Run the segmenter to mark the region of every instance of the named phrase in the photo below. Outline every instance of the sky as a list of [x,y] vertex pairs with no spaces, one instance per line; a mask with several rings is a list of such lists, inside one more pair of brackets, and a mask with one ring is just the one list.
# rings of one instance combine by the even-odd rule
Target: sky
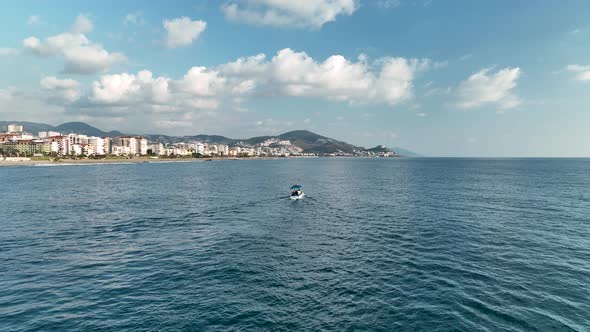
[[301,128],[361,146],[400,146],[428,156],[533,157],[590,157],[590,15],[589,1],[437,0],[344,0],[102,1],[17,1],[4,2],[0,31],[0,120],[41,122],[57,125],[64,122],[83,121],[104,130],[118,130],[130,133],[182,135],[215,134],[236,138],[276,134]]

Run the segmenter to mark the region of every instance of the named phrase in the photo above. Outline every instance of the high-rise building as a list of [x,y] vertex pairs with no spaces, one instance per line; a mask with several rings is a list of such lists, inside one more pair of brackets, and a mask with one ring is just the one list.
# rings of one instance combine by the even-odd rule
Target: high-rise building
[[41,138],[46,138],[54,136],[60,136],[60,134],[59,132],[49,131],[40,131],[42,132],[38,132],[38,137]]
[[22,125],[14,124],[9,124],[7,127],[7,131],[12,133],[23,132],[23,127]]
[[136,137],[137,145],[137,149],[138,147],[137,153],[140,155],[147,155],[148,145],[147,139],[146,139],[142,137]]

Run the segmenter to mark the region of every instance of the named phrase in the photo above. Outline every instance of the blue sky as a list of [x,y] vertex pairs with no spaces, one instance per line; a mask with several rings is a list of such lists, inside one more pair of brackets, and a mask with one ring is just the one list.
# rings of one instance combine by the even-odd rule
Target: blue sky
[[281,133],[296,129],[307,129],[359,145],[372,146],[379,144],[404,147],[431,156],[590,156],[589,105],[590,70],[588,1],[490,1],[394,0],[373,1],[333,0],[302,1],[264,0],[190,1],[108,1],[94,2],[66,1],[22,1],[4,4],[0,35],[0,120],[24,120],[57,124],[69,121],[84,121],[106,130],[116,129],[136,133],[193,134],[205,133],[239,137]]

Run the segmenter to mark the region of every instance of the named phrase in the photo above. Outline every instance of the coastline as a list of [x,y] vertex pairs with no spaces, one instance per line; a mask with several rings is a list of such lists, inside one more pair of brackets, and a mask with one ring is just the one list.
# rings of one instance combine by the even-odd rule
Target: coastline
[[63,159],[58,161],[46,160],[36,160],[14,161],[6,161],[0,160],[0,167],[5,166],[55,166],[84,165],[113,164],[130,164],[147,163],[170,162],[195,162],[219,159],[229,159],[227,158],[196,158],[160,159],[145,157],[138,157],[131,159],[74,159],[76,160]]
[[252,157],[246,158],[224,157],[191,158],[164,158],[136,157],[131,159],[63,159],[58,161],[46,160],[33,160],[11,161],[0,160],[0,167],[7,166],[61,166],[84,165],[115,164],[128,164],[151,163],[187,162],[203,162],[217,160],[225,160],[229,161],[244,160],[270,160],[277,159],[300,158],[313,158],[311,157],[289,157],[285,158],[273,157]]

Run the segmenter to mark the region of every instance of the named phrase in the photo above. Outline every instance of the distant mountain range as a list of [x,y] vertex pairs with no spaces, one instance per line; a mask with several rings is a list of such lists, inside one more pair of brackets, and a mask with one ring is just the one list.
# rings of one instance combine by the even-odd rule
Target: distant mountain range
[[[177,143],[189,141],[199,141],[214,144],[226,144],[232,146],[240,144],[253,145],[264,141],[271,138],[278,138],[282,140],[289,140],[292,144],[301,148],[307,153],[332,153],[340,151],[347,153],[351,153],[355,150],[366,150],[374,152],[384,152],[391,151],[387,148],[382,146],[378,146],[374,148],[368,149],[324,136],[305,130],[297,130],[274,136],[261,136],[244,139],[235,139],[217,135],[172,136],[155,134],[141,135],[151,141],[165,143]],[[106,132],[82,122],[69,122],[56,126],[40,123],[16,121],[0,121],[0,130],[6,130],[7,124],[17,124],[22,125],[24,130],[35,134],[41,131],[55,131],[63,134],[76,133],[92,136],[109,137],[122,136],[127,135],[118,131],[114,131]],[[411,151],[400,148],[392,149],[401,156],[416,157],[419,155]]]
[[214,135],[206,135],[184,136],[180,137],[176,136],[154,135],[142,135],[151,141],[157,141],[163,143],[176,143],[189,140],[220,144],[226,144],[231,146],[241,144],[248,145],[252,145],[260,143],[272,138],[278,138],[282,140],[289,140],[292,144],[301,148],[307,153],[331,153],[340,151],[348,153],[352,153],[355,150],[362,150],[365,148],[355,146],[348,143],[329,138],[306,130],[296,130],[275,136],[261,136],[244,139],[235,139]]
[[0,130],[6,130],[7,124],[17,124],[23,126],[24,131],[36,134],[42,131],[52,131],[59,132],[63,134],[76,133],[92,136],[109,137],[121,136],[125,134],[118,131],[105,132],[88,124],[81,122],[68,122],[57,126],[53,126],[48,124],[31,122],[13,121],[0,121]]

